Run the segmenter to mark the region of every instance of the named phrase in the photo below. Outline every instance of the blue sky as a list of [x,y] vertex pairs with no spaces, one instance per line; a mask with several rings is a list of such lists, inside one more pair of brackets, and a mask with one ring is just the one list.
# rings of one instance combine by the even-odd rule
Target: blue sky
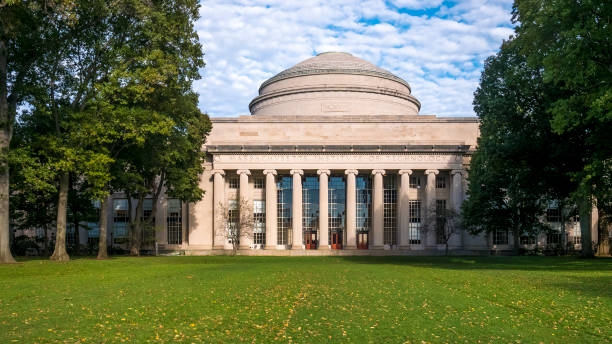
[[485,59],[496,52],[502,41],[512,34],[511,12],[512,2],[507,0],[493,1],[468,0],[455,2],[434,0],[366,0],[362,1],[344,0],[203,0],[200,11],[201,17],[195,25],[205,52],[206,67],[202,71],[202,78],[193,85],[200,96],[198,106],[212,117],[231,117],[249,114],[248,104],[256,96],[260,84],[277,73],[309,57],[325,51],[345,51],[371,62],[403,78],[411,85],[413,94],[422,103],[421,114],[432,114],[440,116],[474,116],[472,102]]

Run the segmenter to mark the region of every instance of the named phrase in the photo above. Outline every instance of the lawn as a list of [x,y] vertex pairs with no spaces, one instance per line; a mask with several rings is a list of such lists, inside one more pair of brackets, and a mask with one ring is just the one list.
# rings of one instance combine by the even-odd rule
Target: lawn
[[104,261],[79,259],[66,263],[54,263],[44,260],[28,260],[16,265],[0,266],[0,343],[99,342],[282,342],[286,343],[347,342],[395,343],[402,342],[514,342],[603,343],[612,341],[612,259],[583,260],[563,257],[359,257],[161,257],[133,258],[122,257]]

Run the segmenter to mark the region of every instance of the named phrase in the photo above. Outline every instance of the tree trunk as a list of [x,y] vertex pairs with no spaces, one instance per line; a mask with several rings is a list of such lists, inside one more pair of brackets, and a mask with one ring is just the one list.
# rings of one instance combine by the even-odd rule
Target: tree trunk
[[582,201],[579,207],[580,217],[581,239],[581,256],[587,258],[595,257],[594,256],[592,245],[591,230],[591,223],[592,207],[591,196],[587,196]]
[[0,263],[16,263],[10,250],[9,204],[9,176],[8,155],[12,129],[12,119],[14,114],[10,113],[9,106],[7,82],[7,61],[8,52],[4,40],[0,40]]
[[449,250],[449,248],[448,239],[445,244],[445,256],[448,256]]
[[107,246],[107,208],[110,202],[110,197],[101,200],[100,208],[99,225],[99,246],[97,259],[108,259]]
[[138,196],[138,203],[136,209],[135,221],[132,227],[131,240],[130,255],[135,256],[139,256],[140,252],[142,232],[142,219],[144,198],[144,194],[140,193]]
[[10,236],[9,213],[9,177],[8,154],[10,138],[10,131],[3,127],[0,133],[0,204],[0,263],[15,263],[15,261],[10,250]]
[[60,177],[59,193],[58,202],[56,226],[57,224],[56,235],[56,239],[54,252],[50,258],[50,260],[59,261],[67,261],[70,259],[66,249],[66,225],[67,203],[67,198],[69,186],[69,173],[62,173]]

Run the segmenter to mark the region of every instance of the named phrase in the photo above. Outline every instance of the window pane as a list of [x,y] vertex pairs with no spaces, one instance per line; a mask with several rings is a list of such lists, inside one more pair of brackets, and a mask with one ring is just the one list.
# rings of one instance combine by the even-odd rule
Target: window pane
[[292,176],[279,176],[277,179],[277,245],[289,245],[292,241]]
[[169,199],[167,205],[167,230],[168,244],[182,244],[182,220],[181,201],[177,199]]
[[384,227],[384,245],[397,245],[397,190],[396,175],[388,175],[383,178],[384,189],[383,192],[384,205],[383,203]]

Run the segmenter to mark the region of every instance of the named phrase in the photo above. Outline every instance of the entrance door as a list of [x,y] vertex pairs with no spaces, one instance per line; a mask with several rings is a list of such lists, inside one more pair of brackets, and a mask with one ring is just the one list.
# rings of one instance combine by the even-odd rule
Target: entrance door
[[334,249],[342,249],[342,232],[338,231],[332,231],[331,234],[331,248]]
[[357,235],[357,248],[360,249],[368,249],[368,232],[358,232]]
[[316,249],[317,247],[317,233],[313,231],[308,231],[304,232],[304,241],[305,249]]

